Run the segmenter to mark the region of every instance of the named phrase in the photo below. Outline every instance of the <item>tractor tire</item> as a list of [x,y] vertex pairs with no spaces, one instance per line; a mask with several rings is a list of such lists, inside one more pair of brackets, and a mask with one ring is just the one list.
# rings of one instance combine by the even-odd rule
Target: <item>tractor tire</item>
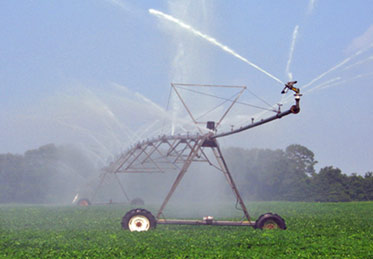
[[144,199],[143,201],[141,198],[133,198],[135,199],[131,200],[130,204],[134,206],[141,206],[145,205]]
[[121,224],[123,229],[127,229],[131,231],[131,232],[136,231],[140,232],[141,231],[147,231],[156,227],[157,222],[154,216],[149,211],[145,209],[137,208],[138,209],[133,209],[127,212],[122,219]]
[[90,203],[89,199],[85,198],[80,199],[77,203],[78,206],[89,206],[91,205],[91,201]]
[[265,213],[258,218],[255,224],[255,228],[262,229],[280,229],[284,230],[287,228],[286,225],[285,220],[277,214],[269,213]]

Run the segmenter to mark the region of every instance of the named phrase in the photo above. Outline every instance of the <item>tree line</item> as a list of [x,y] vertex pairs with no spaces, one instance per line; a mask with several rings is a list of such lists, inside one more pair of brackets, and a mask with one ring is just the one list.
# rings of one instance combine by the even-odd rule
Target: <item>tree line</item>
[[362,201],[373,200],[373,172],[368,172],[363,176],[355,174],[347,175],[343,173],[340,169],[330,166],[322,168],[317,173],[314,167],[317,162],[314,158],[314,153],[306,147],[296,144],[288,146],[285,150],[255,149],[246,150],[239,148],[230,148],[226,158],[233,174],[238,183],[239,188],[245,198],[253,200],[276,200],[299,201],[335,202],[342,201]]
[[86,179],[85,179],[90,173],[96,171],[87,158],[80,150],[70,146],[57,147],[53,144],[49,144],[36,149],[27,151],[23,155],[13,154],[0,154],[0,203],[57,203],[64,202],[68,199],[72,200],[71,196]]
[[[315,166],[314,153],[302,145],[290,145],[284,150],[229,148],[223,151],[226,160],[242,196],[246,200],[268,201],[273,200],[334,202],[341,201],[362,201],[373,200],[373,172],[368,172],[363,176],[355,174],[349,175],[344,174],[341,170],[332,166],[323,167],[316,173]],[[29,150],[22,155],[12,154],[0,154],[0,203],[55,203],[71,201],[73,194],[93,175],[98,176],[98,170],[81,150],[71,147],[60,147],[50,144],[34,150]]]

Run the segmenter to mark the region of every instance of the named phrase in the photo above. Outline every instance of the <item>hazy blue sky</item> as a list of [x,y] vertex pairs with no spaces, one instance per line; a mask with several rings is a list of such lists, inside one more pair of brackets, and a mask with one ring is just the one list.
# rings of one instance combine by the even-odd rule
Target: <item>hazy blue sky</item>
[[[110,0],[19,1],[3,0],[0,4],[0,152],[20,153],[47,143],[79,143],[99,154],[102,158],[125,148],[131,140],[147,136],[159,126],[154,120],[162,113],[156,105],[166,108],[171,82],[213,84],[245,85],[254,93],[274,105],[281,100],[282,85],[239,59],[173,23],[149,13],[149,9],[155,9],[179,19],[237,52],[241,56],[261,67],[284,82],[288,81],[290,72],[303,92],[301,113],[222,140],[222,146],[258,147],[276,149],[295,143],[304,145],[315,152],[320,167],[331,165],[341,168],[345,174],[373,171],[373,118],[372,109],[373,85],[373,1],[363,0],[317,0],[195,1],[178,0],[160,1]],[[193,107],[204,109],[204,101],[194,100]],[[170,108],[181,109],[172,102]],[[284,104],[284,109],[289,106],[291,102]],[[247,121],[252,117],[249,111]]]

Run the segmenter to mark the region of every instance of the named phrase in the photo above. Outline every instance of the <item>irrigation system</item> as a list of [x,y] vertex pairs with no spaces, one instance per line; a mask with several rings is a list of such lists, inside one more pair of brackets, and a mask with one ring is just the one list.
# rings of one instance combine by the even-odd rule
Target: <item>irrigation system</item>
[[[117,174],[160,173],[177,171],[178,173],[155,217],[150,211],[139,208],[133,209],[126,213],[121,222],[123,228],[132,231],[146,231],[153,228],[158,224],[205,225],[244,226],[249,226],[262,229],[270,229],[275,228],[286,229],[286,223],[278,214],[266,213],[262,215],[254,222],[250,216],[225,160],[219,145],[219,139],[228,136],[257,127],[292,114],[300,113],[300,93],[299,88],[294,87],[295,81],[286,83],[282,93],[283,94],[289,91],[294,91],[295,103],[288,110],[282,111],[280,106],[274,115],[255,122],[254,121],[237,129],[233,129],[218,133],[217,129],[232,108],[237,102],[246,87],[242,86],[195,85],[189,84],[170,84],[176,94],[195,125],[206,124],[207,131],[197,127],[198,132],[193,134],[163,135],[134,144],[115,161],[103,169],[98,189],[105,181],[106,177],[114,176],[118,182],[126,199],[130,200]],[[192,163],[204,162],[213,167],[224,175],[244,215],[244,221],[217,221],[211,215],[199,220],[166,219],[162,213]],[[197,87],[213,87],[234,88],[238,89],[238,94],[230,100],[229,106],[218,121],[207,121],[203,122],[197,121],[177,87],[186,87],[195,89]],[[82,205],[90,205],[90,200],[82,199],[77,204]],[[97,192],[90,198],[93,200]],[[143,201],[138,200],[139,204]]]

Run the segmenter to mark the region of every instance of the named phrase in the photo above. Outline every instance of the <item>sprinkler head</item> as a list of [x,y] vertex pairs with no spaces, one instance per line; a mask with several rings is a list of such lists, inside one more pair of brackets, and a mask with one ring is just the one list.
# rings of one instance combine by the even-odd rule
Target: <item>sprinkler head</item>
[[289,89],[295,92],[295,93],[299,93],[300,92],[299,88],[294,87],[294,83],[295,84],[298,82],[296,81],[291,81],[287,83],[286,83],[284,88],[281,92],[281,94],[283,94],[287,93],[287,92]]

